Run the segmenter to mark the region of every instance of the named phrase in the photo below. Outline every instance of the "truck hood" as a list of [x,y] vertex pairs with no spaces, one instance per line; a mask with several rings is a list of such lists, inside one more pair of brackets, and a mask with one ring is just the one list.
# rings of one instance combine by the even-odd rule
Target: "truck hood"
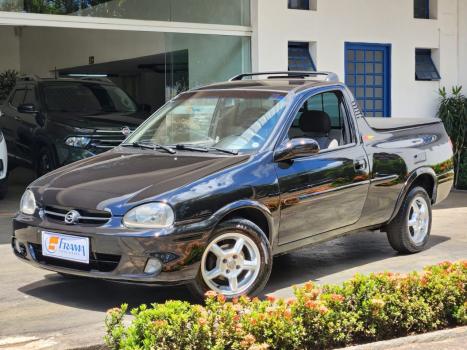
[[30,186],[35,193],[37,201],[43,206],[57,206],[67,208],[85,209],[110,210],[117,216],[127,211],[128,206],[153,200],[165,200],[164,194],[231,166],[245,161],[249,156],[220,156],[216,154],[201,154],[185,152],[179,152],[173,155],[156,152],[133,149],[124,150],[119,148],[94,157],[79,161],[59,169],[44,176],[37,180]]
[[87,129],[114,128],[126,126],[131,127],[137,127],[144,121],[147,116],[145,113],[139,112],[130,114],[118,113],[109,113],[93,115],[78,115],[70,113],[60,112],[48,112],[51,119],[57,122],[71,127]]

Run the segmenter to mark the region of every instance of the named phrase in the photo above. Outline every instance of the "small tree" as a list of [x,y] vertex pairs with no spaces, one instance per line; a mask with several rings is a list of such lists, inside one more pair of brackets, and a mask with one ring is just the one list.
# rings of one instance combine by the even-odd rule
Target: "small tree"
[[456,86],[452,88],[452,95],[448,95],[445,87],[441,88],[439,92],[441,99],[438,113],[438,117],[442,120],[449,135],[453,146],[455,169],[455,186],[459,187],[459,179],[464,177],[462,173],[467,171],[467,169],[462,166],[465,162],[463,162],[467,139],[467,98],[462,93],[462,86]]
[[17,71],[13,70],[7,70],[2,73],[0,73],[0,103],[6,99],[13,88],[15,86],[17,78],[18,78],[19,74]]

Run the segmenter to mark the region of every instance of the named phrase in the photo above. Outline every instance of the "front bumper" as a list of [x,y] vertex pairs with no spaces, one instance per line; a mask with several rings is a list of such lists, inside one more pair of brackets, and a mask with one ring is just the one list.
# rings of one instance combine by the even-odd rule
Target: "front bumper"
[[[209,236],[209,232],[204,230],[198,230],[189,234],[179,234],[181,233],[157,237],[157,233],[151,236],[147,235],[142,236],[129,232],[112,233],[110,229],[106,234],[105,228],[98,228],[58,225],[46,221],[38,224],[39,219],[25,217],[20,214],[13,220],[13,229],[12,246],[14,254],[22,260],[34,266],[61,273],[86,277],[135,283],[168,285],[187,284],[195,278],[198,271],[202,254]],[[90,241],[90,264],[84,264],[43,256],[41,242],[42,231],[88,237]],[[148,260],[157,257],[162,263],[162,271],[151,274],[144,273]]]

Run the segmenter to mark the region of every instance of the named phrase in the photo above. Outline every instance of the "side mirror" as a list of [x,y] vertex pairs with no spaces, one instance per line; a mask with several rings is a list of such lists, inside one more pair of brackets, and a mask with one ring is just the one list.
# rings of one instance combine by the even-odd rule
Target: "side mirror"
[[17,110],[21,113],[37,113],[37,112],[36,108],[34,104],[22,104],[18,106]]
[[274,160],[277,162],[292,160],[296,158],[304,157],[319,153],[320,149],[319,144],[314,139],[306,138],[296,138],[287,141],[280,145],[276,151],[274,155]]

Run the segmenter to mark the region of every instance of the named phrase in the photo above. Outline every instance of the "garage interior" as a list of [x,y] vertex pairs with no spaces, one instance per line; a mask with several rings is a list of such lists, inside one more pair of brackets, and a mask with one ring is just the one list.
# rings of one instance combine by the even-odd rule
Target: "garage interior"
[[179,93],[193,87],[224,80],[238,73],[249,69],[250,57],[249,38],[232,36],[197,34],[88,29],[24,26],[25,27],[0,26],[0,36],[2,40],[2,55],[0,55],[0,73],[6,70],[14,70],[23,75],[35,75],[42,78],[91,76],[108,78],[132,96],[139,104],[149,106],[153,111]]
[[[250,38],[231,35],[223,35],[137,31],[31,26],[20,26],[0,25],[0,35],[2,46],[0,57],[0,74],[10,69],[21,75],[34,75],[41,78],[91,77],[108,79],[129,94],[145,111],[154,111],[179,93],[194,87],[227,79],[232,76],[251,69],[250,48]],[[12,170],[9,176],[10,194],[15,199],[35,177],[34,171],[20,167]],[[0,111],[2,106],[5,101],[0,101]]]

